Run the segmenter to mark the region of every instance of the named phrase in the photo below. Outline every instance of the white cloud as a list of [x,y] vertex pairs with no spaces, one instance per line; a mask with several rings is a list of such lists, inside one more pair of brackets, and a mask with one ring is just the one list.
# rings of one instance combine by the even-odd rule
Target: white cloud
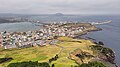
[[120,0],[0,0],[0,12],[3,13],[1,12],[16,13],[27,13],[32,14],[30,13],[35,14],[50,13],[54,13],[59,12],[71,14],[71,13],[76,14],[82,14],[80,13],[84,14],[82,13],[86,14],[84,13],[88,14],[87,13],[89,14],[94,13],[98,14],[96,13],[102,13],[115,14],[119,13],[120,15]]

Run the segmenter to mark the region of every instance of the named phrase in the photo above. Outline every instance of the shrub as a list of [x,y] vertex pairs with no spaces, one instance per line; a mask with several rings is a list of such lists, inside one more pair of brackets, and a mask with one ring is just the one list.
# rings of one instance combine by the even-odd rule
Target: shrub
[[47,62],[39,63],[37,62],[39,61],[34,62],[31,61],[27,62],[22,62],[12,63],[7,66],[8,67],[50,67],[50,66]]
[[77,67],[110,67],[106,65],[104,65],[104,64],[100,62],[95,61],[93,62],[89,62],[88,64],[84,63]]
[[0,63],[3,63],[7,61],[13,60],[13,58],[9,57],[11,58],[0,58]]

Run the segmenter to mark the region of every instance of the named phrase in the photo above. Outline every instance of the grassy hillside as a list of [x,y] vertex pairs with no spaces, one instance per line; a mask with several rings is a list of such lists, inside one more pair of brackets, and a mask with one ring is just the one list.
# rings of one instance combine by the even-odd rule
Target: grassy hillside
[[[58,45],[49,45],[42,47],[35,47],[23,49],[12,49],[2,50],[1,48],[0,53],[0,58],[7,57],[12,57],[13,59],[12,61],[8,62],[7,62],[0,64],[0,67],[4,67],[11,63],[17,62],[28,61],[35,61],[44,62],[48,62],[50,58],[54,57],[57,53],[59,57],[55,62],[54,60],[51,64],[50,62],[50,65],[55,64],[55,67],[69,67],[77,65],[73,59],[72,61],[69,57],[69,53],[79,48],[80,49],[83,51],[90,52],[88,53],[93,54],[93,51],[88,47],[91,45],[96,45],[91,42],[92,41],[81,39],[79,40],[66,37],[59,37],[58,40],[61,41],[56,44]],[[91,59],[87,60],[83,60],[86,62],[87,62]]]

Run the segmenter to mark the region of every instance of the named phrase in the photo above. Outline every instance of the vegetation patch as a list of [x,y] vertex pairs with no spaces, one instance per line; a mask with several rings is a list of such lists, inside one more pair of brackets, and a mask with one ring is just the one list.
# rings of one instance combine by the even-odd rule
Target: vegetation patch
[[[105,63],[95,61],[94,62],[84,63],[78,66],[79,67],[108,67],[110,66],[103,64]],[[77,66],[76,65],[76,67],[77,67]]]
[[44,60],[48,58],[48,57],[44,55],[45,56],[41,55],[43,56],[39,56],[31,60],[35,61],[37,60],[41,61],[39,60]]
[[0,63],[2,63],[13,60],[13,58],[9,57],[11,58],[0,58]]
[[56,55],[56,56],[50,59],[49,58],[49,63],[52,63],[50,62],[55,61],[59,58],[57,54]]
[[50,67],[50,65],[46,62],[38,63],[38,61],[34,62],[30,61],[28,62],[22,62],[12,63],[7,66],[8,67]]
[[50,60],[48,59],[56,55],[60,50],[61,49],[55,46],[46,46],[44,47],[33,47],[24,49],[16,50],[12,50],[11,48],[11,51],[4,51],[0,52],[0,57],[11,57],[14,59],[10,61],[5,63],[1,63],[0,66],[1,67],[5,67],[9,65],[11,63],[21,62],[26,61],[36,61],[43,62],[47,62]]
[[115,56],[114,52],[109,48],[104,47],[99,45],[92,45],[91,48],[92,50],[97,52],[98,54],[98,56],[99,58],[109,62],[113,64],[114,64]]

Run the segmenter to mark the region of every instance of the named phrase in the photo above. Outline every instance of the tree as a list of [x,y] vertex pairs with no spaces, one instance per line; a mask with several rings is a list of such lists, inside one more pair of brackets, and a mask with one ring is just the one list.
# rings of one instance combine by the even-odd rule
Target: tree
[[52,63],[52,67],[55,67],[54,63],[53,65]]

